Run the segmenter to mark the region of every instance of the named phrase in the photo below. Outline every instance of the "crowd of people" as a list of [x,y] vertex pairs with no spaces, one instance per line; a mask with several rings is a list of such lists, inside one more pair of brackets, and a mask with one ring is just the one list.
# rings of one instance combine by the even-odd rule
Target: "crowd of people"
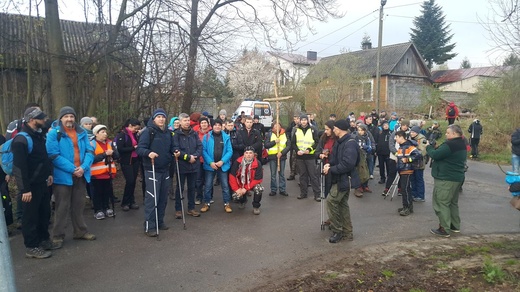
[[[348,200],[351,189],[360,199],[366,193],[372,193],[370,186],[376,166],[380,169],[378,183],[385,185],[382,196],[388,196],[393,185],[402,197],[402,208],[397,209],[400,216],[413,214],[413,202],[425,202],[424,170],[430,160],[434,179],[433,201],[434,209],[439,218],[439,227],[431,230],[435,235],[446,236],[461,229],[458,211],[458,191],[464,180],[466,145],[460,126],[451,123],[446,131],[447,141],[441,145],[435,145],[443,133],[435,120],[429,128],[423,120],[408,120],[392,112],[351,113],[343,120],[332,114],[320,130],[312,114],[297,113],[286,128],[277,120],[266,130],[257,117],[242,114],[234,121],[228,118],[226,110],[221,110],[217,119],[205,112],[182,113],[168,121],[168,113],[159,107],[144,123],[135,118],[129,118],[112,140],[108,138],[112,133],[94,117],[78,118],[73,108],[63,106],[56,121],[49,121],[38,105],[28,104],[23,118],[10,124],[7,139],[13,138],[12,149],[14,160],[13,172],[18,188],[20,201],[16,216],[21,223],[27,257],[46,258],[51,256],[50,250],[62,247],[69,215],[72,223],[74,239],[95,240],[95,235],[89,232],[83,217],[86,196],[92,200],[94,216],[97,220],[116,216],[114,203],[120,201],[114,194],[112,181],[117,173],[117,162],[125,180],[120,209],[125,212],[139,209],[135,196],[138,175],[141,171],[144,205],[143,231],[150,238],[169,228],[164,219],[168,198],[175,201],[175,218],[183,220],[185,215],[198,217],[219,205],[214,200],[214,186],[220,185],[222,196],[221,208],[227,213],[233,213],[232,201],[240,208],[245,208],[249,196],[252,200],[253,214],[259,215],[264,187],[262,186],[264,165],[270,169],[269,196],[288,196],[287,182],[298,178],[299,190],[296,199],[307,199],[310,186],[315,201],[326,200],[329,218],[325,223],[332,229],[331,243],[353,239]],[[480,122],[476,120],[470,127],[472,156],[478,157],[478,142],[482,133]],[[52,234],[47,229],[51,212],[51,193],[55,212]],[[452,110],[446,109],[446,118],[451,119]],[[183,202],[185,188],[187,198],[186,211]],[[320,176],[324,176],[325,185],[320,187]],[[285,178],[285,168],[288,163],[289,177]]]

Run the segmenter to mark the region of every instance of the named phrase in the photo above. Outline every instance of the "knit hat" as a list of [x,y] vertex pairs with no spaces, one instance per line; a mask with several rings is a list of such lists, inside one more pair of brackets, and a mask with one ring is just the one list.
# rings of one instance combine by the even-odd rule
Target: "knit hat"
[[227,113],[225,109],[223,109],[219,111],[219,115],[227,115]]
[[161,115],[165,117],[166,119],[167,117],[167,115],[164,109],[160,108],[159,108],[155,110],[152,115],[152,120],[153,120],[159,115]]
[[104,125],[103,125],[99,124],[101,125],[96,125],[93,129],[92,131],[94,135],[97,135],[99,131],[103,129],[107,130],[107,127]]
[[59,112],[59,118],[57,119],[61,119],[64,115],[71,114],[75,116],[73,117],[76,117],[76,113],[74,109],[72,107],[68,106],[65,106],[61,108]]
[[392,116],[397,116],[397,113],[396,112],[392,112],[391,115]]
[[405,125],[409,127],[410,125],[410,121],[406,119],[403,119],[400,124],[403,125]]
[[334,127],[335,127],[341,130],[346,131],[350,128],[350,124],[347,120],[343,119],[342,119],[335,121]]
[[93,122],[93,120],[89,117],[83,117],[82,119],[81,117],[80,124],[80,125],[87,124],[87,123],[92,124]]
[[366,133],[367,129],[367,126],[364,124],[357,124],[357,127],[362,128]]
[[355,124],[357,125],[362,124],[363,125],[366,123],[362,120],[360,119],[356,121]]
[[208,116],[210,114],[206,111],[205,111],[201,114],[204,116]]
[[417,134],[420,133],[421,129],[419,126],[415,126],[411,127],[410,131],[417,133]]
[[44,120],[46,116],[46,114],[41,111],[38,107],[29,107],[24,113],[24,119],[25,121],[29,121],[31,119],[35,119]]
[[300,120],[304,119],[308,120],[308,118],[307,114],[302,113],[301,115],[300,113]]

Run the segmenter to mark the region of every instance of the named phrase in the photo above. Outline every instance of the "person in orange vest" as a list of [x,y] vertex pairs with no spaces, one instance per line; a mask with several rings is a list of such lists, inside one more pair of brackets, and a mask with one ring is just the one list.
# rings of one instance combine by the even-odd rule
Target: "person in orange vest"
[[118,159],[119,155],[116,148],[112,148],[112,141],[108,139],[107,127],[104,125],[96,125],[92,131],[95,137],[96,138],[90,142],[94,150],[94,159],[90,169],[91,169],[91,186],[93,187],[95,195],[93,200],[94,212],[94,216],[97,220],[101,220],[107,217],[113,217],[115,214],[114,210],[109,207],[109,198],[112,198],[113,194],[112,180],[116,174],[116,167],[114,161]]

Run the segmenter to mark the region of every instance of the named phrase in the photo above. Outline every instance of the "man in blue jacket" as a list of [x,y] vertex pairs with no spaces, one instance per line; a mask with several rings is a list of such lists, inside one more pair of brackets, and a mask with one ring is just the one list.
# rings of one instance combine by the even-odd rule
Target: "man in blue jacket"
[[230,193],[228,179],[228,174],[231,164],[231,159],[233,152],[229,135],[222,131],[222,122],[217,119],[214,123],[212,131],[204,135],[202,139],[202,153],[204,162],[203,166],[205,175],[205,181],[204,204],[200,210],[202,212],[207,212],[210,208],[211,196],[213,192],[213,182],[216,174],[218,175],[222,189],[222,193],[224,204],[224,208],[227,213],[231,213],[232,211],[229,203],[230,199]]
[[[163,109],[159,108],[154,111],[152,116],[147,125],[141,134],[136,150],[137,154],[142,158],[144,170],[146,187],[146,194],[144,203],[145,215],[144,231],[147,236],[153,237],[157,237],[157,226],[159,230],[166,230],[170,228],[164,223],[164,218],[169,189],[172,183],[169,173],[170,164],[173,160],[174,146],[173,133],[168,129],[166,124],[167,114]],[[157,207],[157,223],[155,215],[155,207]],[[154,165],[155,174],[152,171],[152,162]],[[153,175],[155,175],[155,182],[153,179]]]
[[[187,214],[197,218],[201,214],[195,210],[195,195],[196,183],[199,166],[199,158],[202,154],[202,145],[197,132],[192,129],[190,125],[190,116],[184,112],[179,115],[180,124],[180,128],[174,131],[174,153],[178,162],[180,178],[177,184],[180,184],[182,193],[184,190],[184,184],[187,180],[188,210]],[[175,207],[176,211],[175,216],[178,219],[182,219],[181,202],[179,190],[176,190],[176,194]]]
[[48,155],[54,166],[53,176],[54,180],[53,192],[55,197],[55,217],[53,231],[53,244],[54,248],[62,248],[69,215],[70,213],[73,229],[73,239],[93,240],[96,238],[94,234],[88,232],[84,219],[83,214],[85,204],[86,188],[86,183],[90,183],[90,168],[93,161],[93,149],[89,142],[86,131],[81,128],[75,121],[76,113],[73,108],[68,105],[60,109],[58,120],[53,123],[52,128],[47,134],[46,147]]

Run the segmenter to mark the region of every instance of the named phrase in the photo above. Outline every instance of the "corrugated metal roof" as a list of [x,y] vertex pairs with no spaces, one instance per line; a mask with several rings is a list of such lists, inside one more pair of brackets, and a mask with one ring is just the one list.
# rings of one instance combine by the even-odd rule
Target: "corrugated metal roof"
[[470,78],[476,76],[494,77],[498,77],[505,72],[509,70],[509,67],[497,66],[491,66],[489,67],[481,67],[464,69],[444,70],[432,71],[432,79],[434,83],[448,83],[455,82]]
[[274,56],[282,59],[294,64],[313,65],[318,63],[318,62],[322,59],[318,57],[317,60],[310,60],[306,57],[302,55],[298,54],[286,53],[281,53],[269,51],[268,53]]

